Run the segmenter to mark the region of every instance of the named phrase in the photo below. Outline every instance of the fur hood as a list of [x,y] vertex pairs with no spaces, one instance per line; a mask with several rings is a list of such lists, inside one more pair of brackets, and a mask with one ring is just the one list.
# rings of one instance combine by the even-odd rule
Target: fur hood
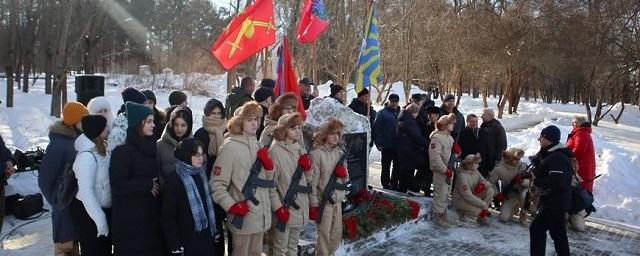
[[61,120],[55,122],[49,127],[50,135],[58,135],[69,138],[74,139],[78,136],[78,131],[73,127],[65,125]]

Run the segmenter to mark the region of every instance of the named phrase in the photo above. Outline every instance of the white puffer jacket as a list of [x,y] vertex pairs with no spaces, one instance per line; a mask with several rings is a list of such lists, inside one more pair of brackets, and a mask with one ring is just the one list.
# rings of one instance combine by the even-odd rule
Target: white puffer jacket
[[97,227],[107,227],[107,222],[106,217],[102,208],[111,208],[112,205],[109,173],[110,153],[105,156],[100,155],[96,150],[95,145],[89,138],[82,134],[75,140],[75,148],[78,152],[74,163],[73,168],[78,184],[78,191],[75,197],[82,202],[88,214],[95,223]]

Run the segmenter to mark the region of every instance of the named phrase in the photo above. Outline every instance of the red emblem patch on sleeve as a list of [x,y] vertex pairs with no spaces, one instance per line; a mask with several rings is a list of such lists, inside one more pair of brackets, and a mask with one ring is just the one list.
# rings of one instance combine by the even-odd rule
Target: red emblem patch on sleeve
[[436,148],[436,144],[435,143],[431,143],[431,147],[430,145],[431,149],[435,149]]
[[221,167],[217,166],[215,166],[214,169],[214,175],[216,176],[220,176],[221,172]]
[[463,185],[463,190],[465,191],[469,190],[468,186],[467,185]]

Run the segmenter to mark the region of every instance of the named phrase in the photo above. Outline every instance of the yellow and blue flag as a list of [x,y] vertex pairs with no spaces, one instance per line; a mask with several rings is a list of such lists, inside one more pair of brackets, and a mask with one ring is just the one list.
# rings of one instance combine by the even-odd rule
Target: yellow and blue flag
[[373,84],[380,84],[382,80],[380,49],[379,44],[379,30],[377,16],[375,8],[375,1],[373,1],[368,16],[367,23],[365,29],[365,35],[363,39],[358,61],[355,72],[356,72],[355,81],[355,88],[356,92],[359,92]]

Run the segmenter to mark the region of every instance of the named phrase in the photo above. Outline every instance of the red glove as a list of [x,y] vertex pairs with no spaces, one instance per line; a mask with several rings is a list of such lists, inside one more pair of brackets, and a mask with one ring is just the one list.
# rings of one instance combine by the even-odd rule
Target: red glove
[[304,154],[299,157],[299,161],[298,162],[304,171],[310,171],[312,167],[310,156],[308,154]]
[[484,182],[480,182],[482,183],[478,183],[475,187],[474,190],[474,194],[482,194],[485,190],[486,188]]
[[478,217],[483,218],[489,217],[491,215],[489,211],[487,209],[483,209],[478,216]]
[[503,202],[505,199],[505,197],[503,193],[502,192],[498,193],[495,197],[495,199],[499,202]]
[[314,221],[318,219],[319,215],[319,207],[310,207],[309,212],[309,219]]
[[228,212],[231,214],[237,215],[244,216],[249,212],[249,208],[246,202],[243,201],[241,202],[236,203],[229,208]]
[[345,167],[341,165],[337,165],[334,171],[336,177],[341,178],[345,178],[347,175],[347,171]]
[[521,176],[519,175],[517,175],[513,177],[512,181],[514,184],[518,184],[518,185],[522,184],[523,180]]
[[454,143],[452,147],[452,152],[456,155],[460,155],[462,152],[460,147],[458,143]]
[[289,219],[290,215],[288,209],[283,206],[284,207],[281,207],[275,211],[275,214],[279,222],[283,223],[287,223]]
[[259,159],[263,166],[266,170],[272,170],[274,169],[274,165],[268,154],[268,152],[267,148],[262,148],[258,150],[257,155],[258,159]]
[[449,167],[445,173],[446,177],[450,178],[453,177],[454,173],[452,169],[450,168]]

